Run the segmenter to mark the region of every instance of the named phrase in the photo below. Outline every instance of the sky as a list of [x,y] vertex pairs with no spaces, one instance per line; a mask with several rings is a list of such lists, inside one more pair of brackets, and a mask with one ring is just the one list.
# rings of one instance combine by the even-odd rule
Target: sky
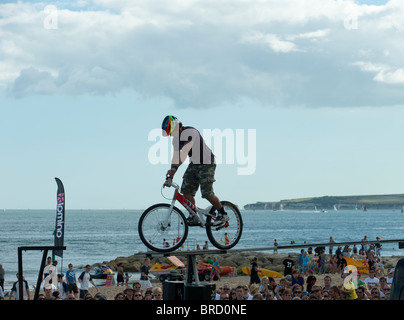
[[[221,200],[228,200],[242,206],[249,203],[306,197],[403,193],[404,125],[404,2],[400,0],[381,1],[325,0],[250,0],[134,0],[4,1],[0,2],[0,209],[51,209],[56,207],[56,176],[65,184],[67,209],[144,209],[155,203],[167,202],[173,190],[161,189],[170,162],[171,140],[159,134],[162,119],[169,114],[200,130],[217,157],[215,192]],[[180,184],[186,167],[184,163],[174,179]],[[197,192],[197,205],[205,208],[209,204]]]

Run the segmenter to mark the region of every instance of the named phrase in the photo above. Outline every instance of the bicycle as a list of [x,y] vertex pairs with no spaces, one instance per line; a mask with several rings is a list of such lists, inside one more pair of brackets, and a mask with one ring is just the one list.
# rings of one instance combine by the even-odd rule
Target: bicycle
[[[170,179],[167,179],[162,188],[166,187],[174,187],[174,194],[171,204],[161,203],[153,205],[144,211],[139,219],[138,228],[139,235],[143,243],[150,249],[157,252],[168,252],[176,250],[181,247],[186,240],[188,235],[189,227],[198,226],[206,229],[207,236],[211,243],[218,249],[225,250],[233,248],[239,241],[241,237],[243,226],[242,217],[237,207],[229,201],[221,201],[228,216],[228,221],[221,225],[214,226],[213,223],[216,219],[216,210],[211,206],[205,209],[199,208],[186,199],[179,191],[179,186]],[[182,211],[175,206],[177,200],[192,216],[194,221],[188,221]]]

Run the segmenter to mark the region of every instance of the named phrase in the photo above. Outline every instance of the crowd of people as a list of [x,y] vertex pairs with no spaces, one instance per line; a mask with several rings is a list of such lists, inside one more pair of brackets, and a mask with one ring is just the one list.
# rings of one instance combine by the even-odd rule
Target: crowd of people
[[321,284],[313,274],[306,277],[298,269],[294,269],[291,274],[285,276],[277,282],[274,278],[265,276],[261,278],[259,283],[250,283],[250,285],[240,285],[233,288],[227,283],[217,290],[216,300],[389,300],[394,269],[389,270],[388,275],[378,278],[374,277],[375,271],[371,268],[367,277],[363,280],[351,271],[345,272],[341,275],[341,280],[336,284],[332,283],[332,278],[326,274]]
[[[92,274],[90,274],[91,269],[91,265],[86,265],[84,271],[77,275],[71,263],[68,265],[68,269],[65,274],[57,273],[57,266],[58,262],[48,257],[46,265],[43,271],[43,281],[37,299],[40,300],[107,300],[106,296],[99,292],[93,296],[89,291],[90,284],[98,291],[98,287],[94,282]],[[153,288],[150,279],[149,271],[150,267],[150,259],[146,258],[141,270],[140,280],[135,280],[131,286],[127,286],[124,290],[115,296],[115,300],[158,300],[162,299],[162,288]],[[9,300],[20,300],[20,279],[23,283],[22,285],[23,293],[23,300],[31,300],[32,298],[28,283],[23,276],[21,280],[18,273],[16,274],[17,280],[13,284],[10,292],[4,293],[4,270],[0,263],[0,276],[2,280],[0,283],[0,300],[4,299],[7,295]],[[123,277],[123,264],[118,265],[117,286],[122,286],[124,281],[128,284],[129,277]]]
[[[327,257],[326,248],[309,248],[306,252],[303,248],[297,258],[292,258],[291,253],[283,262],[283,278],[276,279],[260,274],[257,257],[251,260],[249,284],[232,285],[225,283],[216,289],[216,300],[389,300],[394,273],[394,267],[385,272],[382,259],[380,261],[380,247],[376,248],[374,244],[367,244],[366,235],[358,253],[355,247],[352,251],[349,246],[339,247],[334,251],[332,237]],[[91,265],[86,265],[84,271],[77,275],[72,264],[68,264],[68,269],[65,274],[57,274],[57,261],[52,261],[48,258],[47,264],[43,271],[44,276],[41,291],[37,299],[42,300],[107,300],[106,296],[99,291],[90,273]],[[154,287],[150,281],[150,259],[146,258],[142,267],[140,278],[129,285],[129,276],[124,274],[123,264],[118,264],[117,285],[123,289],[114,296],[114,300],[163,300],[163,287],[160,283]],[[361,274],[356,268],[349,268],[345,259],[353,256],[353,251],[357,254],[366,255],[369,269]],[[9,299],[19,299],[19,274],[8,295]],[[0,299],[4,299],[4,271],[0,263]],[[32,299],[27,281],[23,279],[23,300]],[[93,295],[89,290],[90,284],[94,286],[97,293]],[[317,279],[316,275],[323,275]]]
[[[367,235],[363,237],[359,251],[355,244],[352,250],[347,244],[343,249],[340,245],[335,252],[333,246],[335,242],[330,236],[329,259],[327,261],[326,247],[317,247],[314,251],[310,246],[306,252],[303,248],[295,261],[290,254],[283,262],[284,277],[277,283],[272,277],[259,277],[257,258],[252,259],[251,266],[250,287],[244,286],[244,293],[243,297],[237,295],[237,290],[241,294],[241,287],[237,287],[233,291],[227,286],[223,286],[222,291],[230,291],[229,299],[235,296],[239,299],[262,300],[383,300],[389,300],[395,269],[391,268],[385,275],[384,263],[380,258],[381,245],[377,243],[368,243]],[[355,253],[367,258],[367,269],[365,273],[366,277],[361,280],[361,272],[355,267],[347,263],[347,258],[353,258]],[[336,274],[341,276],[337,284],[331,284],[332,278],[327,274],[323,279],[324,283],[318,284],[314,273],[321,275],[328,273],[332,275]]]

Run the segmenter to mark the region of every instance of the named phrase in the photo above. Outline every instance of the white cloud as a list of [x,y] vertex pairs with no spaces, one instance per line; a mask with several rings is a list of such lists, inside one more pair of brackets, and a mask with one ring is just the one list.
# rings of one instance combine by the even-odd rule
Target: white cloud
[[376,75],[374,79],[377,81],[394,84],[404,84],[404,69],[400,68],[393,71],[384,71],[380,72]]
[[330,29],[320,29],[322,30],[317,30],[315,31],[302,33],[294,35],[287,36],[287,39],[292,41],[296,39],[313,39],[326,38],[326,36],[330,33]]
[[[169,97],[176,106],[189,107],[214,106],[248,99],[258,101],[264,105],[302,105],[313,106],[376,105],[387,97],[390,103],[402,103],[404,96],[394,84],[403,82],[402,18],[404,10],[404,2],[393,0],[383,6],[358,5],[348,0],[335,1],[331,0],[262,0],[258,1],[230,0],[217,1],[209,0],[119,0],[113,1],[101,0],[57,3],[57,30],[45,29],[43,23],[47,16],[42,3],[16,3],[0,5],[0,84],[12,96],[24,96],[34,94],[66,94],[70,95],[114,93],[128,89],[145,96]],[[356,17],[358,28],[351,30],[344,27],[346,20]],[[380,84],[392,86],[388,92]],[[357,91],[365,92],[358,97]]]
[[273,51],[277,52],[281,52],[285,53],[295,51],[299,51],[297,47],[293,42],[281,40],[277,35],[273,34],[254,33],[246,36],[242,37],[241,42],[244,43],[263,44],[270,47]]
[[376,74],[373,78],[375,81],[390,84],[404,84],[404,68],[397,68],[395,69],[387,65],[380,64],[376,64],[369,62],[362,61],[359,61],[352,64],[358,66],[362,71],[376,73]]

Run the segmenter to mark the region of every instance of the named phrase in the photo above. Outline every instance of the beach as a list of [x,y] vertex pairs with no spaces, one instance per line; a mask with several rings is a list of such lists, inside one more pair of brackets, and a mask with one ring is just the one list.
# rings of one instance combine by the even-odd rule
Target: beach
[[[230,266],[234,267],[234,276],[223,275],[220,280],[212,281],[216,286],[216,291],[220,294],[220,289],[226,284],[231,288],[235,288],[240,285],[244,286],[250,284],[250,277],[240,270],[244,267],[250,267],[249,263],[254,257],[258,257],[258,267],[278,272],[283,274],[282,262],[290,255],[291,259],[295,262],[296,269],[298,256],[297,252],[287,253],[244,252],[246,253],[229,253],[216,255],[221,267]],[[113,260],[94,265],[93,267],[102,264],[108,265],[112,270],[116,270],[116,266],[123,262],[125,271],[131,270],[134,271],[140,270],[145,258],[130,256],[128,257],[119,257]],[[314,275],[316,279],[316,284],[324,288],[324,278],[328,275],[331,279],[331,285],[340,286],[344,283],[340,272],[331,273],[329,267],[326,266],[324,274],[318,274],[318,269],[314,267],[314,272],[304,276],[304,290],[306,290],[307,276]],[[113,300],[117,294],[124,291],[126,286],[117,286],[115,284],[110,286],[100,285],[95,286],[90,286],[89,291],[93,296],[98,292],[105,296],[107,300]],[[389,257],[379,257],[383,262],[384,268],[383,275],[387,275],[389,269],[394,268],[398,260],[404,257],[399,256],[391,256]],[[163,257],[151,259],[150,267],[157,263],[165,265],[170,265],[171,263],[167,258]],[[158,287],[163,288],[163,284],[157,278],[150,280],[154,288]],[[197,260],[199,262],[205,262],[210,258],[210,255],[205,255],[202,251]],[[362,273],[357,277],[363,280],[369,275],[362,270]],[[132,287],[133,282],[140,279],[132,277],[129,282],[129,286]],[[366,258],[363,256],[355,256],[355,260],[360,261]],[[178,254],[179,259],[186,263],[186,257]],[[312,255],[310,259],[314,262],[318,260],[317,256]],[[279,284],[280,278],[275,278],[276,283]],[[327,262],[332,255],[326,255]],[[31,300],[34,296],[33,289],[31,292]],[[114,276],[116,279],[116,271]]]

